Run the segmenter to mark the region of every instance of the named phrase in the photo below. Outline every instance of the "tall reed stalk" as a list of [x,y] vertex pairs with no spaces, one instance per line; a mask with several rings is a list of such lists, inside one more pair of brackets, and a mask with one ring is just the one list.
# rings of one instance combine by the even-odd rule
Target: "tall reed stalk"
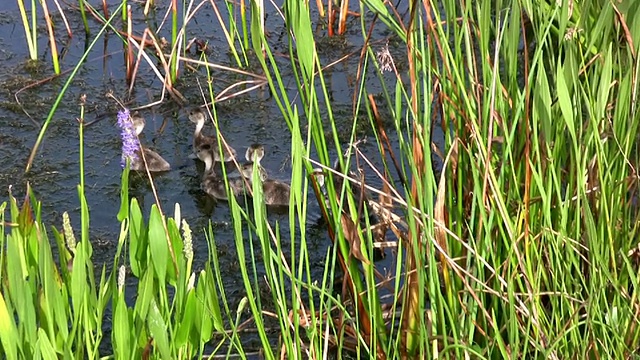
[[24,4],[24,0],[18,0],[18,4],[20,12],[28,48],[29,50],[29,56],[31,60],[37,60],[38,56],[37,45],[37,30],[36,17],[37,13],[36,6],[36,1],[34,0],[31,1],[31,25],[29,22],[29,18]]

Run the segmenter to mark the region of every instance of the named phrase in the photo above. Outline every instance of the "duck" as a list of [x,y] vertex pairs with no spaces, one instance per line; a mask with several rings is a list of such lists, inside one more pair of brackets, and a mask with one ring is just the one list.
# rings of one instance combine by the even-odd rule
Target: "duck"
[[[352,182],[341,176],[337,175],[333,177],[334,188],[339,201],[340,194],[345,180],[351,182],[350,186],[354,201],[356,202],[356,206],[363,206],[366,210],[359,214],[357,221],[363,229],[369,227],[373,234],[374,242],[383,241],[385,237],[386,228],[382,226],[379,213],[374,208],[371,204],[373,202],[367,193],[363,190],[362,185],[358,182]],[[328,195],[326,183],[328,178],[323,169],[319,168],[314,168],[311,174],[315,179],[325,203],[326,209],[330,210],[330,201]],[[385,257],[385,252],[383,248],[375,248],[374,255],[374,259],[380,259]],[[351,218],[347,209],[343,208],[342,215]],[[352,178],[358,178],[355,173],[349,171],[348,176]],[[368,214],[368,226],[364,214]],[[343,201],[347,201],[345,197]],[[335,168],[337,170],[337,164]]]
[[265,168],[260,163],[265,154],[265,150],[263,144],[254,143],[247,148],[245,155],[246,162],[240,165],[240,172],[245,178],[250,179],[252,178],[254,164],[256,164],[259,170],[259,174],[262,181],[267,180],[268,174]]
[[[339,199],[345,179],[350,182],[350,191],[347,189],[352,195],[356,205],[362,204],[366,211],[370,225],[377,225],[380,221],[379,216],[371,204],[373,201],[367,193],[358,182],[352,182],[339,175],[334,175],[333,180],[334,188],[336,192],[336,195]],[[315,178],[321,194],[324,198],[325,205],[328,210],[330,207],[330,201],[328,197],[326,182],[327,180],[327,176],[321,168],[314,168],[311,174]],[[364,218],[361,216],[365,215],[361,213],[359,221],[364,228],[366,223]],[[348,176],[352,178],[357,178],[356,174],[352,172],[349,172]],[[342,200],[346,202],[346,197]],[[347,211],[345,208],[343,211]]]
[[[149,172],[165,172],[170,170],[171,168],[170,164],[156,152],[140,145],[140,147],[136,152],[137,157],[131,158],[130,169],[136,171],[145,171],[145,159],[146,161],[146,167]],[[135,133],[138,138],[144,129],[146,122],[143,116],[135,112],[131,117],[131,119]],[[141,155],[141,151],[144,158]]]
[[[353,195],[354,199],[357,203],[363,203],[370,211],[369,203],[370,199],[366,192],[363,192],[361,185],[357,182],[346,180],[350,182],[350,191]],[[320,168],[314,168],[311,174],[315,179],[325,199],[327,207],[329,206],[329,200],[327,197],[326,177],[324,170]],[[337,196],[340,196],[344,182],[346,178],[337,174],[333,179],[334,188]],[[349,172],[348,176],[352,178],[357,178],[356,174],[352,172]]]
[[262,185],[263,187],[263,197],[266,205],[277,206],[289,206],[290,200],[290,185],[286,183],[280,181],[268,179],[268,180],[263,181]]
[[198,156],[200,149],[204,149],[212,152],[214,162],[228,162],[233,160],[236,156],[236,150],[231,147],[222,146],[222,151],[223,157],[220,156],[218,141],[215,136],[209,136],[202,134],[202,130],[204,127],[207,116],[205,112],[200,108],[193,108],[188,115],[190,121],[197,125],[196,126],[193,138],[193,151],[200,160],[204,162],[204,160]]
[[[263,194],[263,198],[266,205],[280,207],[284,207],[289,206],[290,194],[291,190],[290,185],[284,182],[267,178],[266,172],[260,171],[260,179],[262,183]],[[248,167],[243,167],[242,176],[248,179],[253,179],[254,166],[246,166]]]
[[[200,148],[197,154],[198,158],[202,160],[205,164],[205,168],[201,185],[202,190],[209,195],[218,200],[223,200],[228,201],[228,195],[224,178],[217,175],[214,171],[213,166],[214,160],[212,152],[205,148]],[[245,193],[245,179],[241,177],[226,178],[231,192],[235,197],[239,197]]]

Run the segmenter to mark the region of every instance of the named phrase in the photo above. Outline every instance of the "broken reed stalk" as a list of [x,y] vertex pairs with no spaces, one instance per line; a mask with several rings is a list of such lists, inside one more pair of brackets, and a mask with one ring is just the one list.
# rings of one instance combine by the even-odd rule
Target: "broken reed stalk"
[[320,18],[324,18],[326,15],[323,3],[322,4],[322,0],[316,0],[316,4]]
[[335,19],[335,15],[333,9],[333,0],[328,0],[328,36],[330,37],[334,36],[333,25]]
[[35,1],[32,1],[31,16],[31,26],[29,25],[29,21],[24,4],[24,0],[18,0],[18,4],[21,16],[26,37],[27,43],[29,50],[29,55],[31,60],[37,60],[37,41],[36,37],[37,35]]
[[123,23],[125,23],[127,22],[128,14],[128,10],[129,4],[128,6],[127,0],[122,0],[122,19]]
[[[424,232],[422,227],[417,224],[415,229],[410,229],[406,249],[405,273],[408,274],[405,284],[405,295],[403,309],[404,316],[401,326],[402,340],[402,351],[409,356],[415,356],[420,348],[420,326],[422,314],[420,310],[421,287],[418,271],[425,265],[421,263],[425,249],[420,240]],[[413,115],[414,113],[412,136],[412,154],[415,164],[413,178],[411,182],[410,194],[413,201],[413,205],[422,210],[421,196],[418,192],[418,182],[424,177],[425,165],[423,145],[418,134],[422,132],[422,127],[418,122],[419,107],[418,102],[418,80],[416,76],[417,69],[415,61],[416,51],[414,44],[415,36],[413,30],[415,23],[416,15],[419,5],[417,1],[411,1],[410,6],[410,20],[406,30],[407,46],[407,58],[409,67],[411,100],[410,104]]]
[[[79,0],[79,6],[83,23],[85,31],[85,34],[87,37],[90,36],[90,29],[88,25],[88,21],[87,19],[86,12],[84,4],[84,0]],[[106,11],[106,4],[104,0],[103,1],[103,7]],[[108,17],[105,10],[105,18],[107,18]]]
[[241,18],[242,25],[243,31],[243,39],[244,47],[245,49],[249,49],[249,32],[247,24],[248,24],[248,20],[246,14],[246,5],[245,0],[241,0],[240,4]]
[[134,56],[133,51],[131,46],[132,44],[131,40],[132,38],[131,6],[127,4],[127,14],[128,12],[127,20],[127,24],[126,37],[127,41],[125,45],[125,53],[126,75],[127,83],[130,84],[130,92],[133,85],[133,80]]
[[109,18],[109,14],[108,7],[106,1],[107,0],[103,0],[102,4],[103,6],[103,14],[105,19]]
[[63,22],[65,25],[65,29],[66,27],[68,37],[71,38],[73,35],[65,14],[62,8],[59,3],[59,0],[54,0],[54,4],[55,4],[59,12]]
[[169,76],[171,79],[172,84],[177,80],[178,74],[178,49],[180,48],[177,43],[178,35],[178,9],[177,0],[172,0],[171,5],[172,23],[171,46],[172,50],[170,57],[170,71]]
[[348,14],[348,12],[349,0],[341,0],[340,13],[340,18],[338,32],[339,35],[343,35],[346,31],[346,22]]
[[43,11],[47,28],[51,50],[51,56],[55,74],[58,75],[60,74],[60,68],[58,56],[58,52],[53,28],[53,22],[50,15],[46,1],[42,1],[41,4]]

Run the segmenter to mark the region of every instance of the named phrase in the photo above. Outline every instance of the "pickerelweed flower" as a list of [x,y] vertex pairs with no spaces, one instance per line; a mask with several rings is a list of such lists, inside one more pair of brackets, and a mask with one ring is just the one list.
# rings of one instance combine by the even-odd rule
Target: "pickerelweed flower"
[[139,140],[132,123],[129,110],[125,108],[117,113],[118,125],[121,129],[122,147],[122,152],[121,165],[123,169],[125,167],[127,158],[132,162],[138,160],[138,156],[137,152],[140,146]]

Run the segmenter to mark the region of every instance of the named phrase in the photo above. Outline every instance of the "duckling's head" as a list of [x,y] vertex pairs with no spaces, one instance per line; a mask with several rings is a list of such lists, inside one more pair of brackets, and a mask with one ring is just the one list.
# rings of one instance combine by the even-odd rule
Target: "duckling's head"
[[325,176],[324,171],[320,168],[314,168],[311,174],[315,179],[318,186],[321,188],[324,186],[325,182]]
[[[253,178],[254,164],[253,162],[248,162],[241,165],[240,172],[244,178],[251,179]],[[267,180],[268,176],[267,172],[266,171],[263,167],[258,164],[257,163],[257,167],[259,172],[260,180],[263,182]]]
[[134,129],[136,133],[136,135],[140,135],[142,132],[145,126],[145,121],[144,117],[137,112],[136,112],[131,115],[131,120],[133,124]]
[[200,108],[195,108],[191,109],[188,116],[190,121],[196,124],[200,123],[204,123],[206,119],[206,115],[204,111]]
[[245,155],[246,160],[250,162],[255,162],[260,163],[261,160],[264,156],[265,150],[263,145],[262,144],[254,143],[247,148]]
[[213,153],[210,146],[203,146],[198,149],[196,154],[199,159],[205,163],[205,174],[209,173],[212,170],[213,166],[214,159],[213,158]]

